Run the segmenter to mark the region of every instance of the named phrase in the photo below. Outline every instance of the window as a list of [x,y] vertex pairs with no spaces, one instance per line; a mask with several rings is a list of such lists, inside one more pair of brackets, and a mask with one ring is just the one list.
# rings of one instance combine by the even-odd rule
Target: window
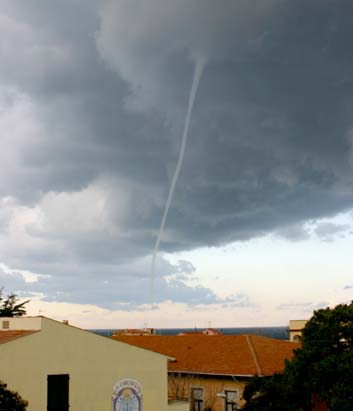
[[203,409],[203,388],[192,388],[191,391],[191,411],[202,411]]
[[2,329],[8,329],[10,328],[10,324],[9,320],[5,320],[3,321],[2,322]]
[[237,391],[225,391],[225,411],[234,411],[238,409],[237,400]]
[[69,374],[63,374],[61,375],[48,375],[47,392],[47,411],[69,411]]

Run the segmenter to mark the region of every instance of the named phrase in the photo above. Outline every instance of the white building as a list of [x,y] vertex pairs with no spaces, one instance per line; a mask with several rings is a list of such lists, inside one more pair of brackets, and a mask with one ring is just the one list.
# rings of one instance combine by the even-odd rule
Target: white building
[[290,320],[289,327],[290,337],[290,341],[295,342],[300,342],[302,338],[302,332],[305,327],[305,326],[308,321],[309,320]]

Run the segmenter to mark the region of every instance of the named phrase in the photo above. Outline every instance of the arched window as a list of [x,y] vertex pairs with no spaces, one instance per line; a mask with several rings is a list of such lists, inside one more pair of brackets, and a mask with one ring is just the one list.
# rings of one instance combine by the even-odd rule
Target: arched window
[[293,342],[300,342],[302,338],[300,335],[295,335],[293,338]]

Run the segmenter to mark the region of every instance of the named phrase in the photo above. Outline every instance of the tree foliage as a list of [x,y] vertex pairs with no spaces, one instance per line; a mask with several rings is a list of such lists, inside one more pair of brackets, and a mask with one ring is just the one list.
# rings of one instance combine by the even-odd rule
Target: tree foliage
[[283,374],[276,374],[271,377],[255,377],[251,379],[244,389],[243,398],[246,402],[242,409],[244,411],[293,411],[297,409],[297,401],[288,388],[288,384]]
[[19,300],[16,295],[12,293],[8,295],[5,299],[3,296],[3,288],[0,288],[0,317],[18,317],[26,315],[26,310],[25,306],[29,301],[29,300],[19,303]]
[[313,394],[320,401],[326,403],[331,411],[353,411],[353,405],[353,302],[349,304],[341,304],[332,309],[328,308],[315,311],[313,316],[306,325],[303,331],[301,347],[295,350],[293,359],[286,362],[284,373],[267,378],[256,378],[248,384],[244,392],[244,398],[247,402],[243,409],[249,411],[292,411],[311,410]]
[[25,411],[27,408],[28,402],[22,399],[19,394],[8,389],[7,390],[7,385],[0,380],[0,410],[13,411]]

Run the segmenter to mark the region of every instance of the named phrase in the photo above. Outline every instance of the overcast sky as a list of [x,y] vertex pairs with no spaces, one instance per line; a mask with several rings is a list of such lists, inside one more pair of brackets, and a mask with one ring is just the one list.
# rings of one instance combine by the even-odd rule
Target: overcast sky
[[[24,298],[30,298],[29,313],[69,319],[85,327],[167,326],[246,325],[286,325],[291,318],[308,318],[315,308],[353,300],[353,3],[349,0],[25,0],[1,0],[0,11],[0,285]],[[195,65],[200,58],[206,62],[196,97],[184,161],[171,206],[157,262],[153,311],[150,307],[149,291],[151,256],[177,160]]]

